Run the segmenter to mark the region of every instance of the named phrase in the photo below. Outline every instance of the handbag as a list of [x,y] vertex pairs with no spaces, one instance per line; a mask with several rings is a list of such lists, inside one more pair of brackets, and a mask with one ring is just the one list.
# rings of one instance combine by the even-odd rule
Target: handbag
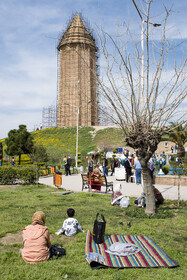
[[62,247],[60,244],[53,244],[52,246],[51,244],[50,250],[51,254],[51,258],[52,256],[56,256],[56,258],[62,257],[62,256],[66,255],[66,250],[63,248]]
[[98,221],[99,212],[98,214],[97,212],[96,218],[94,223],[93,232],[93,238],[95,242],[95,243],[99,244],[103,243],[104,239],[105,231],[106,222],[104,217],[101,213],[102,220]]

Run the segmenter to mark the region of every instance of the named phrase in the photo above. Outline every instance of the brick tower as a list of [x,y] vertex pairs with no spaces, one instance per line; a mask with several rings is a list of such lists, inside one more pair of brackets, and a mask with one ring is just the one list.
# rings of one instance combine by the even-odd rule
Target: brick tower
[[95,41],[91,35],[90,35],[78,14],[77,13],[69,27],[63,35],[57,48],[59,52],[60,61],[59,62],[59,89],[58,112],[58,127],[76,126],[77,124],[78,108],[79,110],[79,126],[93,126],[98,125],[97,102],[96,70],[96,50]]

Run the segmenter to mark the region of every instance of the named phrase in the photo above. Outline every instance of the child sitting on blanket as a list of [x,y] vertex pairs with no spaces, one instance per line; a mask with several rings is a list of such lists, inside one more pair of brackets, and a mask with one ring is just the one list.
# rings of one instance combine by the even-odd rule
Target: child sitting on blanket
[[73,217],[75,213],[75,210],[73,208],[69,208],[67,211],[67,215],[68,217],[63,223],[62,228],[57,231],[58,232],[55,232],[56,235],[65,234],[67,236],[72,236],[79,232],[84,232],[81,227],[78,221],[74,218]]

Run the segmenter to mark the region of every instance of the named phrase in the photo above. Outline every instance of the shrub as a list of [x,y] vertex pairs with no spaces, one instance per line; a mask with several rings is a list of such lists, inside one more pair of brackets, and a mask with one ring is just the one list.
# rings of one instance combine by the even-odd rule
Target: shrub
[[0,184],[13,184],[17,183],[26,184],[32,184],[36,182],[36,171],[34,166],[33,165],[29,166],[28,165],[26,166],[21,166],[17,167],[13,166],[2,166],[0,169]]
[[11,166],[3,166],[1,167],[0,168],[0,183],[3,184],[14,184],[16,182],[17,176],[16,168]]
[[34,165],[30,165],[30,166],[17,167],[17,180],[23,184],[32,184],[36,182],[36,167]]
[[162,170],[166,176],[169,172],[169,167],[165,165],[165,166],[162,167]]
[[57,167],[59,171],[61,169],[61,165],[59,164],[57,164]]

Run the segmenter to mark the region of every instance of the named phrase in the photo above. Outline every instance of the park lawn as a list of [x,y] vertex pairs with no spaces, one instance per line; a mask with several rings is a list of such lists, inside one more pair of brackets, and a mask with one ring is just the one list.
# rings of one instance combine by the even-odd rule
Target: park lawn
[[[35,211],[42,210],[46,213],[46,226],[48,226],[52,239],[52,243],[62,243],[68,254],[60,259],[52,259],[46,262],[32,265],[24,263],[18,250],[22,247],[20,241],[10,245],[4,245],[0,238],[0,279],[4,280],[23,279],[35,280],[54,279],[52,280],[64,279],[65,275],[68,275],[68,279],[87,279],[91,280],[100,279],[105,280],[116,279],[136,279],[141,280],[152,279],[156,280],[184,279],[187,274],[187,258],[186,241],[187,225],[186,221],[187,207],[187,202],[182,202],[180,207],[177,206],[177,202],[166,201],[159,209],[154,218],[150,218],[146,217],[142,208],[136,208],[133,204],[134,199],[130,198],[130,206],[128,209],[110,205],[110,195],[96,194],[95,192],[91,197],[89,193],[76,193],[65,195],[53,193],[56,189],[40,185],[39,187],[33,186],[14,186],[10,187],[0,186],[0,237],[4,237],[8,233],[21,233],[22,228],[30,223],[32,215]],[[180,267],[170,269],[168,268],[140,269],[136,268],[124,269],[108,269],[92,270],[85,259],[85,243],[86,233],[88,229],[92,231],[95,217],[97,212],[104,214],[106,221],[106,234],[148,235],[163,251],[179,263]],[[55,231],[61,227],[63,221],[66,217],[66,209],[72,206],[76,211],[75,215],[84,230],[84,233],[79,233],[73,237],[59,236],[54,235]],[[126,227],[129,220],[131,223],[131,228]],[[123,225],[118,224],[123,221]]]

